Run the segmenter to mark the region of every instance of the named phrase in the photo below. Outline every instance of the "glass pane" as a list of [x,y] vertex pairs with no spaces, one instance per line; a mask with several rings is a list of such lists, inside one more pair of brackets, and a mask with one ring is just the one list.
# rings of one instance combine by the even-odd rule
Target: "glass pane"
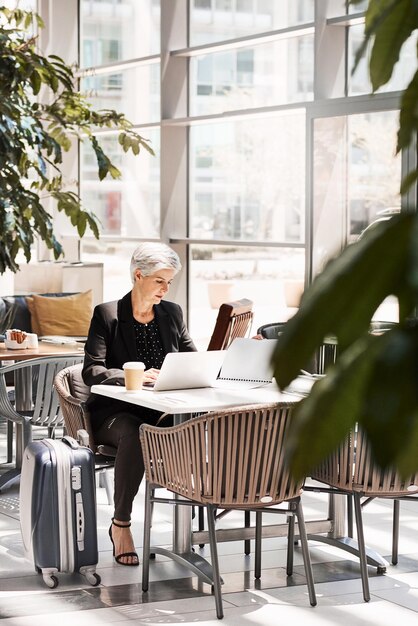
[[254,47],[193,57],[190,64],[191,88],[191,115],[203,115],[232,110],[266,106],[313,99],[313,52],[314,44],[313,35],[288,39]]
[[266,240],[288,242],[304,242],[305,182],[305,111],[298,110],[286,115],[224,123],[195,126],[190,129],[191,158],[190,185],[190,236],[195,238],[212,239]]
[[[1,2],[1,6],[7,8],[11,10],[18,9],[24,11],[29,11],[37,13],[39,9],[37,0],[6,0]],[[39,30],[37,26],[36,21],[30,25],[30,28],[25,28],[22,23],[19,28],[25,31],[26,29],[26,35],[27,39],[36,35]]]
[[37,0],[3,0],[1,5],[10,9],[18,8],[24,11],[33,11],[38,12]]
[[130,261],[133,251],[140,242],[128,241],[111,241],[89,239],[87,240],[83,239],[81,243],[82,247],[82,256],[83,262],[87,263],[92,262],[103,263],[104,288],[103,297],[103,301],[106,302],[121,298],[132,289],[132,284],[130,276]]
[[[399,60],[395,66],[393,74],[390,80],[378,90],[378,93],[405,89],[414,75],[416,66],[416,53],[418,36],[415,34],[407,40],[402,49]],[[371,83],[369,78],[368,65],[370,54],[370,46],[368,52],[364,55],[354,74],[349,71],[349,95],[355,95],[369,93],[372,91]],[[364,29],[364,25],[354,26],[349,28],[349,38],[348,49],[349,69],[351,70],[354,66],[355,55],[363,40]]]
[[[81,82],[81,89],[88,97],[89,101],[95,109],[112,109],[122,113],[134,124],[143,124],[160,120],[160,63],[136,67],[119,72],[86,77]],[[138,97],[139,91],[141,95]]]
[[155,157],[150,156],[146,151],[142,150],[138,156],[124,153],[118,143],[116,135],[100,138],[101,145],[114,164],[120,169],[123,177],[119,180],[114,180],[108,177],[103,181],[99,181],[97,177],[97,167],[94,153],[87,144],[82,146],[81,194],[84,205],[95,213],[101,221],[101,234],[134,237],[159,237],[160,207],[159,131],[154,130],[141,133],[151,140],[151,144],[156,153]]
[[[385,112],[353,115],[315,120],[314,127],[314,196],[313,219],[313,271],[315,275],[322,270],[327,260],[339,253],[346,244],[354,242],[369,224],[378,219],[384,218],[388,212],[400,210],[401,156],[394,156],[398,123],[398,111]],[[378,319],[397,319],[397,306],[391,298],[384,306],[384,312],[375,313]]]
[[95,0],[83,0],[80,4],[81,20],[81,43],[80,47],[81,67],[92,67],[126,59],[143,57],[159,53],[160,45],[160,0],[125,0],[121,2],[99,2]]
[[214,326],[219,307],[224,302],[247,298],[254,302],[254,317],[250,336],[256,333],[258,327],[263,324],[278,321],[285,321],[294,314],[303,290],[305,255],[304,249],[281,248],[245,248],[198,245],[192,245],[191,250],[190,275],[190,317],[189,330],[199,349],[206,350]]
[[280,0],[235,0],[191,0],[190,21],[190,45],[199,45],[284,28],[298,24],[313,21],[314,11],[314,0]]
[[366,10],[368,6],[368,0],[362,0],[362,1],[354,5],[347,1],[348,7],[348,13],[356,13],[361,12]]

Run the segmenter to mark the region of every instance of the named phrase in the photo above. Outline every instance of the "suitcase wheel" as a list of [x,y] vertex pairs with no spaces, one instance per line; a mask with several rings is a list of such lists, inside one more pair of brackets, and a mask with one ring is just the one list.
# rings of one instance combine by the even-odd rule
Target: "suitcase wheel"
[[100,574],[94,573],[89,572],[85,574],[85,576],[86,580],[93,586],[97,586],[100,584],[101,580]]
[[43,574],[43,579],[45,583],[49,588],[53,589],[57,587],[59,583],[59,582],[58,578],[54,575]]

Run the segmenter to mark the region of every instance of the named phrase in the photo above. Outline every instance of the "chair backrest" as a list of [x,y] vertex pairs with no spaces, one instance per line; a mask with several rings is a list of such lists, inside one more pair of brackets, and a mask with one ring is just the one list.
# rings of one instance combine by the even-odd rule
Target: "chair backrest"
[[[58,426],[62,426],[64,422],[58,396],[53,385],[55,377],[60,370],[83,360],[84,356],[68,356],[43,357],[22,361],[3,367],[0,378],[0,396],[2,404],[8,402],[6,380],[6,375],[12,373],[16,376],[25,376],[26,380],[31,381],[31,385],[25,390],[29,397],[23,400],[32,404],[31,408],[20,412],[32,426],[46,427],[53,429]],[[16,409],[19,413],[18,399],[16,399]]]
[[89,388],[83,381],[81,372],[84,364],[80,363],[66,368],[60,371],[55,378],[54,383],[57,392],[59,396],[66,429],[68,434],[77,439],[77,434],[79,430],[86,430],[89,436],[89,445],[95,452],[95,443],[88,414],[84,408],[84,404],[90,394]]
[[220,306],[214,329],[207,350],[222,350],[227,349],[232,341],[237,337],[245,337],[250,333],[253,316],[252,310],[253,304],[252,300],[242,299],[232,302],[224,303]]
[[251,508],[276,504],[298,496],[302,487],[302,482],[295,482],[290,475],[285,462],[286,434],[291,417],[292,403],[275,404],[240,407],[197,417],[177,426],[166,428],[160,428],[146,424],[140,426],[140,437],[144,458],[146,476],[150,483],[164,487],[173,492],[201,503],[218,505],[222,508]]
[[64,369],[59,372],[55,378],[54,385],[59,396],[63,416],[66,429],[68,434],[78,440],[78,431],[83,430],[87,432],[88,436],[88,445],[92,450],[96,456],[96,467],[101,464],[107,466],[114,463],[114,458],[116,455],[116,448],[109,445],[104,445],[96,442],[94,436],[89,413],[86,409],[85,403],[90,394],[90,388],[83,382],[82,373],[83,364],[79,363]]
[[316,374],[326,374],[328,367],[334,364],[338,355],[338,350],[337,337],[329,336],[324,338],[324,340],[319,347],[317,351],[316,358]]
[[[317,373],[321,374],[325,374],[327,369],[330,365],[334,364],[338,356],[338,342],[336,337],[332,336],[328,336],[324,340],[318,350],[317,361]],[[370,334],[380,335],[395,327],[399,326],[398,322],[384,321],[371,321],[369,329]]]
[[264,339],[277,339],[283,330],[285,326],[286,322],[273,322],[275,323],[270,323],[260,326],[257,330],[257,334],[261,335]]
[[319,481],[340,489],[359,492],[371,497],[393,497],[405,495],[411,495],[418,492],[418,474],[402,478],[394,469],[383,470],[374,462],[369,441],[362,428],[351,429],[349,434],[337,450],[332,454],[318,467],[311,474],[312,478]]
[[[257,330],[257,334],[262,336],[264,339],[275,340],[279,339],[285,327],[287,322],[274,322],[272,323],[268,323],[261,326]],[[318,371],[317,359],[315,355],[309,362],[304,365],[303,370],[313,373],[324,373]]]

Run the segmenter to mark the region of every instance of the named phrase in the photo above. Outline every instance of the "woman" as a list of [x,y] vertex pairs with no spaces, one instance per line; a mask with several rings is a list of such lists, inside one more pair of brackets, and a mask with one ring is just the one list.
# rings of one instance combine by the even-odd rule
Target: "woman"
[[[159,243],[141,243],[133,253],[130,267],[133,289],[120,300],[101,304],[95,307],[85,348],[83,379],[88,386],[95,384],[113,384],[124,385],[123,364],[128,361],[143,361],[145,366],[144,382],[154,382],[167,352],[196,350],[185,326],[181,308],[176,304],[163,300],[174,277],[181,268],[179,257],[169,246]],[[144,473],[144,468],[138,430],[141,423],[156,423],[160,414],[151,410],[92,394],[88,402],[94,436],[98,443],[114,445],[117,449],[115,462],[114,515],[109,531],[116,563],[135,567],[139,562],[130,529],[132,505]]]

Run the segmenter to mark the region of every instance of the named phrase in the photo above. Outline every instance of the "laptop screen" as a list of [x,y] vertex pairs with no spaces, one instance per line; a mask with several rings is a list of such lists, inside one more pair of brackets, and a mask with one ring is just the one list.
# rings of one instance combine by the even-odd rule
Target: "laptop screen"
[[144,385],[144,389],[151,389],[158,391],[211,387],[215,381],[218,375],[226,353],[220,350],[218,351],[186,352],[173,352],[166,355],[156,382],[153,386],[148,384]]

